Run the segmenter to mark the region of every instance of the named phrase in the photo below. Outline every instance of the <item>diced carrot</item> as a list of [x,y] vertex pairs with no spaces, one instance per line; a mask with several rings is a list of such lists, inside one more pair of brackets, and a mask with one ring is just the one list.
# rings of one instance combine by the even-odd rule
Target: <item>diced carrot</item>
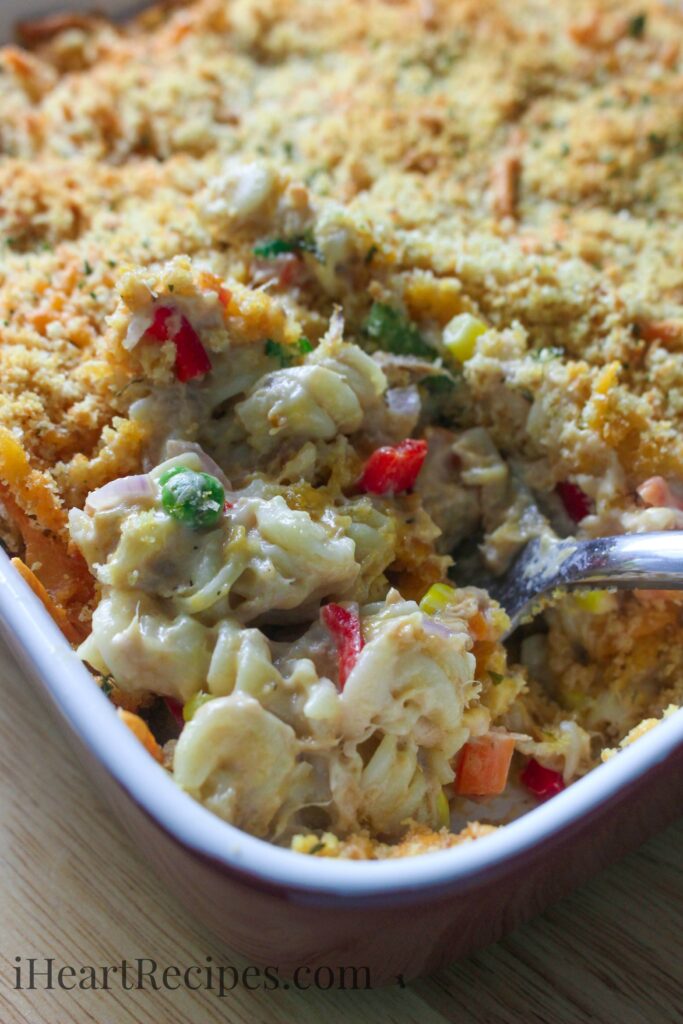
[[508,150],[499,156],[492,170],[491,180],[494,212],[499,217],[514,217],[516,212],[521,164],[519,153],[513,150]]
[[671,68],[678,62],[680,51],[680,42],[677,40],[666,40],[661,43],[659,49],[659,62],[667,68]]
[[192,31],[192,26],[189,18],[184,20],[180,19],[175,19],[169,23],[166,33],[159,35],[158,40],[160,42],[166,40],[170,46],[177,44]]
[[78,643],[82,637],[77,630],[69,621],[63,609],[51,597],[43,585],[29,567],[19,557],[13,557],[11,562],[34,593],[41,601],[46,609],[70,643]]
[[652,507],[662,507],[683,510],[683,496],[676,494],[673,487],[661,476],[653,476],[644,481],[637,489],[637,493],[643,502]]
[[216,292],[223,308],[227,308],[231,295],[229,290],[221,279],[221,278],[209,271],[203,271],[199,276],[199,282],[202,287]]
[[146,722],[139,716],[125,709],[119,708],[117,712],[121,720],[131,731],[142,744],[149,753],[160,763],[162,763],[163,758],[161,749],[148,726]]
[[455,789],[458,794],[468,796],[489,796],[501,794],[505,788],[514,747],[515,739],[503,734],[490,733],[467,742],[460,753],[455,782]]
[[475,638],[475,642],[472,648],[472,652],[476,661],[476,678],[480,679],[483,677],[483,673],[487,671],[487,667],[492,656],[499,648],[498,642],[488,640],[482,641]]
[[596,51],[612,48],[619,40],[632,33],[631,24],[634,20],[617,12],[612,16],[602,11],[594,10],[578,20],[569,23],[567,30],[571,39],[579,46]]
[[673,320],[643,320],[637,322],[639,336],[648,343],[659,341],[666,343],[675,343],[681,340],[683,336],[683,323]]
[[468,628],[474,640],[481,641],[488,639],[490,635],[490,629],[485,617],[481,612],[477,611],[468,621]]

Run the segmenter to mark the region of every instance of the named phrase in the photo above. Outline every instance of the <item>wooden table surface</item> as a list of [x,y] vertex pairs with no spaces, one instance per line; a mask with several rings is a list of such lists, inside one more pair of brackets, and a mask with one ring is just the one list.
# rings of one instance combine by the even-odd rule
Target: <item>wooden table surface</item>
[[545,914],[496,945],[427,979],[378,991],[252,991],[240,986],[221,998],[211,992],[123,990],[113,985],[110,991],[18,990],[14,987],[16,957],[55,960],[56,965],[102,965],[149,956],[162,965],[204,963],[207,956],[242,967],[245,962],[222,947],[172,899],[150,866],[136,853],[85,778],[53,720],[4,648],[0,648],[1,709],[0,714],[0,813],[2,817],[0,891],[0,1022],[39,1024],[168,1024],[312,1022],[400,1022],[477,1024],[598,1022],[602,1024],[663,1024],[683,1021],[683,881],[680,852],[683,845],[683,820]]

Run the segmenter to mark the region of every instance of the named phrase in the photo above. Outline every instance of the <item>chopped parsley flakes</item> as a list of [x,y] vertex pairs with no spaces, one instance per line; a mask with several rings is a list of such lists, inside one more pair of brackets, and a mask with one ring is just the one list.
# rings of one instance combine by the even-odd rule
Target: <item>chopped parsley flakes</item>
[[415,355],[434,360],[439,354],[423,340],[417,327],[398,310],[385,304],[374,302],[363,326],[363,333],[376,342],[380,348],[397,355]]
[[308,231],[302,235],[287,239],[281,238],[272,239],[255,245],[253,251],[255,256],[265,259],[272,259],[284,254],[296,252],[309,252],[319,257],[319,252],[312,232]]
[[431,395],[441,395],[451,392],[456,387],[457,382],[452,375],[445,374],[436,374],[424,378],[420,382],[420,386],[425,388]]
[[628,33],[630,37],[637,39],[642,38],[646,29],[647,16],[645,13],[641,13],[629,19],[628,28]]
[[364,258],[364,264],[369,265],[379,250],[377,245],[373,244],[367,251]]
[[277,360],[281,368],[289,367],[296,360],[299,355],[305,355],[313,351],[313,347],[311,343],[307,338],[302,336],[296,342],[293,346],[289,346],[283,345],[271,339],[267,339],[264,346],[264,354],[270,358]]

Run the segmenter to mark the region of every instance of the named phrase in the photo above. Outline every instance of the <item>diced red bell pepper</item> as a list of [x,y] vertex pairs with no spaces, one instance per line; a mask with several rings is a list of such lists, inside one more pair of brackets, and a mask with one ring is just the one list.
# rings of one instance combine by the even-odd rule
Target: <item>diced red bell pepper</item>
[[182,729],[185,723],[183,716],[183,704],[171,697],[165,697],[164,702],[178,726]]
[[156,309],[152,323],[146,330],[148,336],[161,343],[172,340],[176,348],[175,371],[177,379],[183,383],[207,374],[211,369],[211,363],[207,353],[197,333],[185,316],[179,314],[179,328],[171,335],[169,322],[176,311],[170,307],[163,306]]
[[570,518],[577,524],[591,512],[591,501],[579,486],[569,481],[563,481],[556,484],[556,492],[562,500],[566,511]]
[[212,367],[207,353],[196,332],[187,319],[182,316],[180,328],[173,339],[176,346],[176,352],[175,371],[179,381],[185,382],[204,375],[210,371]]
[[520,780],[532,794],[540,800],[546,800],[562,791],[566,787],[561,773],[544,767],[533,758],[527,763],[520,775]]
[[409,490],[414,486],[427,454],[428,446],[425,440],[406,439],[394,446],[381,447],[372,454],[366,463],[359,483],[360,489],[373,494],[391,494]]
[[162,343],[169,340],[169,330],[167,322],[173,314],[173,310],[169,307],[158,307],[155,311],[152,323],[146,330],[146,334],[155,340]]
[[356,611],[332,603],[324,606],[321,610],[321,616],[323,623],[329,631],[335,641],[338,657],[338,677],[340,689],[343,690],[349,676],[355,665],[364,643],[359,615]]

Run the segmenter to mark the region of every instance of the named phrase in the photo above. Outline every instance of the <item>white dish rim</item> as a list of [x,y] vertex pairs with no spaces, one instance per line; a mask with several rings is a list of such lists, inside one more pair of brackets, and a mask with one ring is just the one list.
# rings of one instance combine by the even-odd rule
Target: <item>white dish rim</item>
[[254,837],[221,820],[182,791],[131,734],[42,605],[4,553],[0,551],[0,622],[10,643],[43,684],[57,706],[85,744],[120,785],[168,833],[190,850],[260,882],[327,896],[368,897],[466,884],[551,840],[557,833],[576,825],[668,757],[683,744],[683,708],[618,755],[598,767],[556,797],[488,836],[442,851],[393,860],[375,861],[348,861],[305,856]]

